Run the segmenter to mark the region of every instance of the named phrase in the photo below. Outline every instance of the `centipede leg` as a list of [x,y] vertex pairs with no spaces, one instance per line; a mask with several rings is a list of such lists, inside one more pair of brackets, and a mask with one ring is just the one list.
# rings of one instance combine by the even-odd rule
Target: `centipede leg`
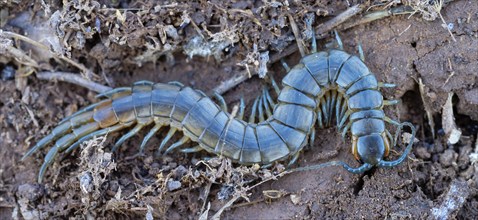
[[341,135],[343,140],[345,141],[345,137],[347,133],[347,132],[351,126],[352,124],[350,121],[344,128]]
[[[329,115],[327,111],[327,109],[328,109],[326,100],[325,100],[323,96],[320,101],[320,105],[322,109],[323,117],[324,115],[323,120],[324,121],[322,122],[327,123]],[[325,94],[324,96],[326,96]]]
[[339,35],[335,29],[334,32],[336,38],[337,44],[339,49],[344,50],[343,44],[341,39]]
[[311,16],[308,16],[305,20],[306,28],[312,32],[311,43],[311,53],[316,53],[317,51],[317,45],[315,31],[312,27],[312,25],[315,19],[315,16],[312,12]]
[[161,143],[156,154],[157,156],[161,155],[161,152],[164,147],[166,144],[172,137],[176,132],[177,130],[177,128],[173,127],[171,127],[166,136]]
[[75,143],[72,145],[69,145],[76,141],[79,143],[78,139],[82,140],[86,137],[88,137],[91,132],[99,128],[99,124],[96,122],[92,122],[81,126],[75,129],[73,129],[72,133],[63,136],[55,142],[55,144],[48,152],[40,169],[38,178],[38,182],[41,182],[45,173],[47,169],[53,162],[58,153],[64,150],[69,146],[71,147],[77,143]]
[[361,43],[359,43],[357,47],[358,47],[358,49],[359,55],[361,60],[365,62],[365,58],[363,49]]
[[69,154],[70,153],[75,149],[82,143],[85,141],[90,139],[96,136],[100,136],[108,134],[108,133],[118,131],[125,128],[130,127],[133,123],[131,122],[129,123],[123,124],[119,124],[109,127],[93,132],[81,138],[73,144],[68,147],[65,151],[65,154]]
[[71,128],[71,126],[70,125],[66,123],[62,123],[51,132],[50,134],[43,138],[37,143],[23,156],[21,160],[23,160],[28,157],[32,154],[41,149],[45,146],[47,145],[60,136],[68,132]]
[[396,87],[396,84],[386,83],[382,82],[378,82],[378,87],[383,88],[392,88]]
[[384,130],[386,131],[387,138],[393,142],[392,145],[393,146],[397,145],[396,144],[396,141],[388,130]]
[[332,119],[332,111],[331,113],[332,108],[333,96],[332,98],[333,92],[331,91],[329,91],[326,96],[326,104],[327,102],[326,106],[327,108],[326,110],[327,114],[327,118],[326,125],[329,126],[330,126],[330,123]]
[[332,122],[332,118],[334,117],[332,117],[334,106],[336,105],[337,97],[337,92],[338,91],[334,90],[331,93],[331,95],[330,99],[331,99],[329,107],[330,109],[329,108],[329,113],[330,117],[329,118],[328,125],[330,126]]
[[249,123],[255,123],[257,104],[258,106],[259,97],[257,97],[254,102],[252,108],[251,114],[249,118]]
[[167,154],[173,150],[181,146],[186,143],[190,140],[190,138],[186,136],[183,136],[181,139],[174,143],[167,149],[166,150],[164,154]]
[[226,102],[223,96],[222,97],[219,93],[215,92],[214,95],[214,96],[219,102],[220,105],[222,110],[226,112],[228,112],[228,110]]
[[205,150],[199,145],[196,146],[191,148],[185,148],[180,150],[180,152],[185,153],[194,153],[199,152],[203,150]]
[[151,122],[145,123],[146,124],[139,123],[132,129],[121,137],[115,144],[113,147],[112,151],[115,152],[126,140],[130,138],[136,134],[144,127],[152,123],[152,120]]
[[262,96],[262,100],[263,106],[265,110],[266,115],[269,117],[273,116],[272,115],[271,109],[270,109],[266,95],[268,93],[267,88],[264,88],[263,91]]
[[284,59],[285,58],[281,58],[280,61],[283,67],[286,71],[287,72],[289,72],[291,69]]
[[391,105],[395,105],[399,103],[399,100],[384,100],[383,103],[383,105],[387,106]]
[[312,127],[311,130],[309,140],[310,145],[312,145],[315,141],[316,134],[316,130],[315,127]]
[[293,155],[287,166],[288,168],[292,166],[292,165],[296,163],[300,155],[300,151],[299,151]]
[[170,81],[172,82],[168,82],[168,84],[180,87],[182,88],[183,86],[184,88],[184,84],[180,83],[182,82],[174,81]]
[[338,130],[341,130],[342,126],[344,125],[346,120],[347,120],[350,115],[351,113],[352,115],[352,111],[348,110],[344,113],[344,115],[341,120],[338,126]]
[[154,136],[154,135],[163,125],[159,123],[156,123],[155,125],[148,133],[144,138],[140,146],[139,154],[143,154],[144,150],[145,147],[147,143],[150,139],[150,138]]
[[245,104],[244,99],[242,96],[240,99],[239,111],[236,117],[237,119],[242,120],[243,120],[244,116],[245,108]]
[[259,96],[259,101],[257,106],[258,110],[258,115],[259,121],[264,121],[264,112],[262,107],[263,103],[262,99]]
[[268,76],[271,81],[272,86],[277,96],[278,95],[280,94],[280,89],[277,83],[272,75],[273,74],[269,74]]
[[265,94],[267,101],[272,109],[274,108],[275,104],[275,103],[270,95],[269,91],[267,90],[265,90]]
[[322,117],[322,112],[319,107],[317,110],[317,121],[319,128],[323,129],[322,128],[324,127]]
[[335,109],[336,120],[337,126],[340,121],[342,101],[343,96],[339,94],[338,93]]

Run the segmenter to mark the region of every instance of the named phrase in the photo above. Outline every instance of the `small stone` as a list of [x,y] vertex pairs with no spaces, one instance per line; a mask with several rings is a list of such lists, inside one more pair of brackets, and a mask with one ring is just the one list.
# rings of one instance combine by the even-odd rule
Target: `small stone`
[[188,171],[188,169],[187,169],[182,165],[180,165],[174,170],[174,174],[176,178],[182,178]]
[[431,158],[431,156],[430,152],[428,152],[427,148],[423,147],[417,147],[415,150],[415,155],[418,157],[416,158],[427,159]]
[[440,155],[439,161],[443,166],[447,167],[453,164],[456,160],[458,155],[457,154],[454,150],[450,149],[446,149],[444,153]]
[[42,197],[44,195],[45,191],[43,185],[37,184],[23,184],[18,187],[17,195],[22,198],[29,200],[31,202],[35,201]]
[[168,191],[173,191],[177,189],[181,188],[182,185],[180,181],[170,180],[167,183],[167,187]]
[[80,180],[80,187],[82,191],[86,194],[91,193],[93,190],[93,184],[92,182],[93,180],[90,172],[85,172],[81,175]]
[[298,205],[300,202],[301,198],[300,196],[295,194],[291,194],[290,197],[291,200],[294,205]]

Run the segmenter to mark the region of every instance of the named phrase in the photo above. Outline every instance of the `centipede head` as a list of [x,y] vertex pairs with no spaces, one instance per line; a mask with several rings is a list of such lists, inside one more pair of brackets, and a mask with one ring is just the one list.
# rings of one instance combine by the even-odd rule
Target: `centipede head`
[[378,165],[380,161],[382,161],[384,157],[388,156],[390,147],[390,142],[384,132],[383,134],[373,134],[357,137],[358,136],[353,136],[352,152],[357,160],[361,161],[362,163],[366,163],[372,165]]

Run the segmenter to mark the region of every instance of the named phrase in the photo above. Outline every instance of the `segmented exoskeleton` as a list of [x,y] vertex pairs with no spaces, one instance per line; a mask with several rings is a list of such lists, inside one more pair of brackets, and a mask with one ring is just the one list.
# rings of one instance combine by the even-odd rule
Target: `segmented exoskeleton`
[[[338,49],[317,52],[314,38],[312,46],[312,53],[303,57],[299,63],[291,69],[283,62],[288,72],[282,81],[283,88],[279,91],[277,103],[273,102],[267,91],[255,101],[249,122],[242,120],[244,113],[244,104],[236,117],[227,112],[227,108],[224,103],[221,108],[203,93],[177,83],[162,84],[145,81],[134,83],[131,88],[118,88],[99,95],[107,99],[89,106],[65,119],[47,136],[42,139],[29,151],[25,154],[24,158],[55,140],[54,146],[50,149],[40,170],[38,181],[40,182],[47,167],[61,151],[70,152],[87,139],[133,126],[133,128],[118,140],[113,149],[117,149],[124,141],[140,131],[143,127],[154,124],[140,146],[141,153],[149,140],[163,125],[172,127],[159,147],[159,153],[177,130],[184,131],[184,136],[164,151],[169,152],[181,146],[189,140],[198,143],[197,147],[182,149],[181,152],[196,152],[202,150],[227,157],[240,164],[267,164],[289,158],[293,163],[304,146],[313,141],[315,133],[315,125],[321,128],[330,125],[334,117],[343,136],[350,130],[352,138],[352,152],[356,159],[363,163],[360,167],[354,168],[342,162],[332,162],[328,165],[339,165],[354,173],[361,173],[374,166],[383,167],[392,167],[404,161],[413,144],[412,140],[401,156],[393,162],[383,160],[388,154],[391,147],[395,145],[396,139],[386,129],[385,122],[389,122],[398,126],[397,136],[404,125],[410,127],[414,137],[416,129],[409,123],[397,123],[384,115],[383,107],[397,102],[384,100],[379,88],[394,85],[379,83],[363,61],[363,53],[358,57],[344,52],[340,39],[337,35]],[[257,110],[260,123],[255,123]],[[264,111],[268,118],[264,119]]]

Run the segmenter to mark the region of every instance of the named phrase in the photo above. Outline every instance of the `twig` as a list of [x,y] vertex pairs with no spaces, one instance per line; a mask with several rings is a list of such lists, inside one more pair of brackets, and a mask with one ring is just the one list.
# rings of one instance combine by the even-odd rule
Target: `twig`
[[334,29],[338,26],[346,21],[353,16],[363,11],[364,7],[360,4],[355,5],[349,8],[332,19],[322,24],[318,25],[316,29],[317,29],[316,33],[318,37],[320,37],[325,34]]
[[432,134],[433,139],[435,140],[435,131],[434,129],[435,125],[434,123],[432,111],[431,111],[426,98],[425,95],[425,86],[422,81],[421,77],[418,78],[419,90],[420,94],[426,113],[428,119],[428,123],[430,127]]
[[36,74],[39,79],[52,81],[53,80],[63,81],[75,84],[96,92],[101,93],[113,89],[110,87],[106,86],[93,82],[81,77],[80,75],[72,73],[64,72],[40,72]]
[[[72,65],[81,70],[83,74],[87,77],[91,76],[92,75],[96,77],[98,76],[88,69],[82,64],[75,61],[61,54],[57,54],[50,51],[48,46],[39,42],[36,41],[28,37],[12,32],[6,31],[1,31],[0,29],[0,36],[2,36],[14,38],[28,43],[34,46],[49,52],[50,53],[55,57],[68,63]],[[30,61],[32,64],[30,65],[38,69],[38,63],[37,65],[36,61],[32,62],[29,60],[32,60],[29,56],[28,58],[30,59],[26,61]]]
[[344,29],[348,29],[355,26],[371,22],[377,20],[386,18],[393,15],[410,14],[414,12],[414,10],[409,6],[397,6],[399,7],[395,7],[388,10],[384,10],[372,12],[365,15],[361,18],[348,23],[342,25]]
[[294,34],[296,40],[297,46],[299,50],[302,57],[304,57],[306,54],[303,44],[303,40],[301,39],[297,25],[294,20],[292,16],[293,15],[288,14],[289,22],[291,26],[293,34]]

